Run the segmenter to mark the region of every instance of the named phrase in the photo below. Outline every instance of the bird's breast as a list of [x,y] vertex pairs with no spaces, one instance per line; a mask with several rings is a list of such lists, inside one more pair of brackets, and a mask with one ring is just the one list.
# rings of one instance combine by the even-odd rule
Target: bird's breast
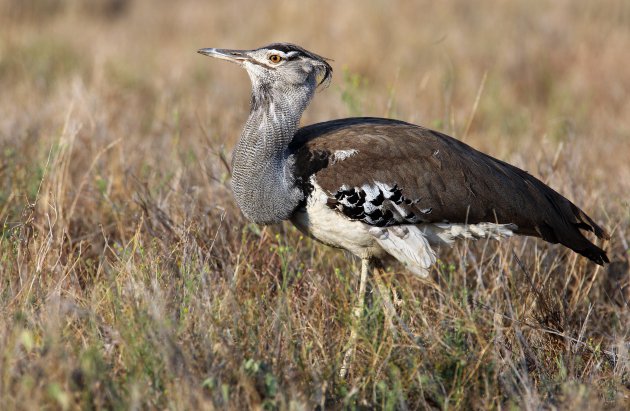
[[384,253],[373,235],[369,233],[369,226],[359,221],[353,221],[337,211],[329,207],[328,202],[329,197],[316,182],[314,178],[309,181],[313,188],[304,205],[296,210],[291,219],[298,229],[307,235],[327,245],[348,250],[359,258],[381,257]]

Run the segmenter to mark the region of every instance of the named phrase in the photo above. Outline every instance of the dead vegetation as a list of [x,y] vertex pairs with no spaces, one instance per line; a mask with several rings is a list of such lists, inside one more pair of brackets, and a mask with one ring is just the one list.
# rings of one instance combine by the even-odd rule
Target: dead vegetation
[[[79,0],[5,1],[0,1],[0,220],[0,401],[4,409],[245,409],[371,409],[627,409],[630,405],[630,280],[628,266],[630,167],[630,79],[626,50],[630,49],[630,5],[622,0],[591,3],[567,1],[469,2],[300,2],[100,1],[92,8]],[[314,244],[288,225],[263,228],[244,222],[230,195],[228,158],[248,109],[249,84],[244,73],[197,56],[195,50],[202,47],[252,47],[276,40],[293,41],[335,60],[333,86],[319,94],[304,118],[306,123],[354,114],[396,117],[451,133],[476,147],[531,171],[581,206],[612,232],[609,267],[599,268],[567,250],[532,239],[468,243],[443,251],[430,281],[423,281],[392,266],[383,277],[399,317],[390,328],[383,313],[382,297],[375,283],[359,332],[357,352],[347,381],[337,377],[349,333],[357,267],[343,253]]]

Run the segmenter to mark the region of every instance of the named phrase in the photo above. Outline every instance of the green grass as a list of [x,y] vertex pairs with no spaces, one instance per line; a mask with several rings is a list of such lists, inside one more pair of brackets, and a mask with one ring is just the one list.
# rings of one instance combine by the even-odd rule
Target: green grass
[[[622,91],[630,89],[630,76],[621,50],[629,49],[629,9],[625,1],[608,0],[595,7],[539,1],[469,7],[460,2],[326,5],[292,6],[284,2],[230,4],[129,2],[127,8],[99,1],[104,16],[75,1],[46,1],[46,9],[0,0],[0,32],[0,113],[0,386],[2,409],[627,409],[630,404],[630,337],[628,247],[630,226],[629,105]],[[336,76],[330,89],[317,94],[304,123],[351,115],[387,115],[453,132],[473,146],[529,170],[577,203],[612,232],[609,266],[601,269],[562,247],[523,237],[503,242],[464,242],[442,251],[429,279],[423,281],[393,264],[381,275],[398,316],[390,326],[377,284],[371,279],[367,303],[358,327],[357,347],[347,379],[338,377],[352,326],[359,263],[343,253],[315,243],[288,224],[263,228],[246,222],[233,201],[229,185],[229,154],[247,113],[248,79],[234,68],[195,55],[199,47],[253,47],[269,40],[291,40],[335,60]],[[267,23],[238,26],[245,8]]]

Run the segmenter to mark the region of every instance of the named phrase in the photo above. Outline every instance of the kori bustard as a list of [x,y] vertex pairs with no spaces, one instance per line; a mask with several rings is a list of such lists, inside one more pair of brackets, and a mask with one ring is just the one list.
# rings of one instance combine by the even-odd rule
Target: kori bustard
[[600,239],[608,239],[608,234],[577,206],[525,171],[489,156],[445,134],[401,121],[379,118],[350,118],[334,120],[298,128],[301,115],[310,102],[317,87],[330,81],[333,70],[326,59],[299,46],[287,43],[276,43],[252,50],[200,49],[199,53],[238,64],[246,70],[252,82],[251,110],[233,155],[232,187],[237,204],[248,219],[258,224],[273,224],[289,219],[303,232],[328,245],[345,249],[360,258],[362,263],[356,317],[360,314],[368,274],[382,257],[392,256],[417,275],[426,276],[436,257],[433,247],[452,244],[458,238],[504,238],[516,234],[539,237],[551,243],[560,243],[600,265],[609,261],[605,252],[586,238],[580,230],[592,231]]

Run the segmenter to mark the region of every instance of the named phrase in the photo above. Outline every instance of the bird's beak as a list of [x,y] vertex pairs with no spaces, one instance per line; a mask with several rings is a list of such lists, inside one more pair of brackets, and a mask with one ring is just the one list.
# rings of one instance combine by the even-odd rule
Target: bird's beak
[[250,59],[244,50],[217,49],[215,48],[206,48],[198,50],[198,53],[208,56],[216,58],[225,60],[239,64],[246,60]]

